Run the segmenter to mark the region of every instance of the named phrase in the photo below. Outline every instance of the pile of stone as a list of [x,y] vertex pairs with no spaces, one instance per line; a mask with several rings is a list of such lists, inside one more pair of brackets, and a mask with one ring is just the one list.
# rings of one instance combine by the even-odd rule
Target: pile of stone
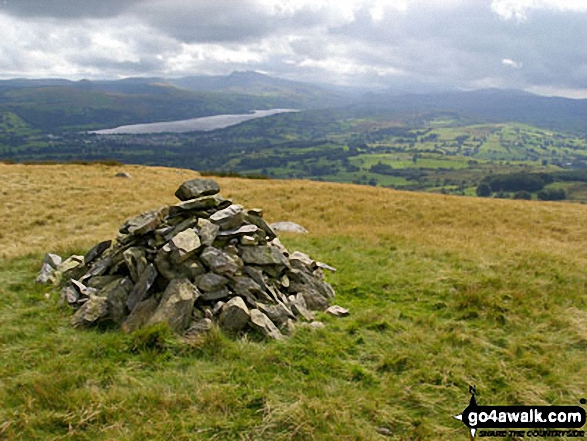
[[70,322],[77,327],[87,327],[106,322],[118,323],[126,333],[164,321],[178,334],[193,335],[206,331],[216,324],[229,333],[239,333],[254,330],[268,337],[278,339],[292,330],[299,323],[320,328],[320,323],[314,321],[314,311],[326,311],[334,315],[347,315],[348,311],[336,305],[329,306],[335,292],[324,279],[323,269],[334,269],[300,252],[289,253],[266,222],[260,209],[247,209],[219,196],[219,185],[211,179],[195,179],[183,183],[175,194],[181,202],[149,211],[126,221],[121,227],[117,239],[96,244],[85,256],[72,256],[62,262],[54,255],[47,255],[39,278],[41,282],[59,280],[62,284],[61,298],[76,310]]

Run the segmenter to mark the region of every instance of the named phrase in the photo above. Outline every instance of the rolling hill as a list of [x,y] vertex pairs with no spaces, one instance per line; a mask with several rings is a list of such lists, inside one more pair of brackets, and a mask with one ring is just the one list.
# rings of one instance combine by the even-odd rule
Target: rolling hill
[[[338,268],[328,279],[337,291],[336,303],[350,308],[351,316],[342,319],[319,315],[326,328],[315,331],[301,328],[282,343],[230,338],[216,331],[189,346],[157,329],[153,334],[125,335],[111,329],[75,330],[69,326],[70,311],[59,304],[58,293],[33,282],[44,252],[82,253],[96,242],[115,236],[118,227],[128,216],[174,201],[171,196],[180,183],[197,175],[196,171],[141,166],[0,164],[3,184],[0,194],[0,344],[0,437],[8,439],[165,439],[386,440],[454,440],[469,437],[465,426],[452,418],[468,405],[468,385],[477,385],[479,405],[578,405],[587,387],[584,356],[587,345],[586,205],[483,199],[396,191],[384,188],[293,180],[256,180],[218,178],[224,195],[243,205],[263,207],[268,221],[291,220],[308,228],[309,235],[280,237],[289,249],[299,249]],[[131,179],[115,178],[118,171],[130,172]]]

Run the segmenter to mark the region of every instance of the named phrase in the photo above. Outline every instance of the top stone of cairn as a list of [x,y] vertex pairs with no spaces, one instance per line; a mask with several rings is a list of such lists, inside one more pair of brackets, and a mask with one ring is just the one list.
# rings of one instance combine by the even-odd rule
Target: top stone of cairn
[[213,180],[209,179],[194,179],[184,182],[175,193],[175,196],[182,201],[198,198],[202,196],[214,195],[220,192],[219,185]]

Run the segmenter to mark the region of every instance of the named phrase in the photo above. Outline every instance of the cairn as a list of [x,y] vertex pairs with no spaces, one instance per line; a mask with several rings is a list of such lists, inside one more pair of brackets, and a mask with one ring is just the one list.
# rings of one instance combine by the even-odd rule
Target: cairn
[[329,307],[335,291],[324,279],[323,269],[335,270],[297,251],[290,254],[264,219],[261,209],[246,209],[220,196],[218,183],[209,179],[193,179],[183,183],[175,193],[180,202],[148,211],[128,220],[121,226],[116,239],[98,243],[84,256],[72,256],[60,263],[54,259],[45,261],[44,272],[56,267],[55,274],[43,276],[47,280],[60,280],[62,285],[61,298],[76,310],[70,321],[76,327],[89,327],[105,322],[115,322],[126,332],[132,332],[142,327],[165,322],[178,334],[190,336],[206,331],[216,324],[225,331],[234,334],[254,330],[270,338],[279,339],[292,330],[296,323],[305,323],[309,326],[320,327],[320,322],[314,322],[314,311],[327,311],[335,315],[347,315],[348,311],[336,305]]

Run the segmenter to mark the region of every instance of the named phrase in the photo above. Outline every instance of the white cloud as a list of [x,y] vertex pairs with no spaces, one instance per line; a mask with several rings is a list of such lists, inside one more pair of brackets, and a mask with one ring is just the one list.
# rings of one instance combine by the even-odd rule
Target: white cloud
[[522,23],[528,19],[528,13],[533,10],[547,9],[559,11],[587,12],[587,2],[584,0],[492,0],[491,6],[492,10],[498,14],[502,18],[506,20],[512,19]]
[[505,58],[506,59],[502,59],[502,64],[506,66],[511,67],[515,69],[519,69],[523,67],[522,63],[515,62],[515,61],[511,59]]

